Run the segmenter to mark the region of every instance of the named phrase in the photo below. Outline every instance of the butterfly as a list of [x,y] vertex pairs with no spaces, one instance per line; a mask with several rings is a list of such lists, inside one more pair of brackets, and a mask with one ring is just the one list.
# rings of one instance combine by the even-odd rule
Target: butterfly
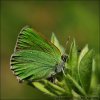
[[11,56],[10,62],[11,68],[9,69],[13,70],[14,73],[17,77],[19,81],[26,80],[38,81],[39,80],[48,78],[52,76],[52,75],[56,75],[58,73],[62,71],[65,66],[66,61],[67,59],[67,55],[65,54],[61,54],[60,50],[51,42],[49,41],[45,38],[39,34],[33,29],[29,27],[24,27],[20,32],[18,36],[14,51],[14,52]]

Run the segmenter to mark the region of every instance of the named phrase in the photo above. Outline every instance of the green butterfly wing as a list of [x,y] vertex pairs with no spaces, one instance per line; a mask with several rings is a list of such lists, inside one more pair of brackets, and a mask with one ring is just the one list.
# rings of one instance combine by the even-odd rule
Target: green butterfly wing
[[18,36],[18,37],[14,52],[11,57],[11,69],[14,71],[15,75],[19,77],[21,81],[22,80],[25,79],[38,80],[40,79],[49,77],[51,74],[55,74],[55,68],[57,67],[56,64],[59,64],[61,60],[61,54],[57,47],[50,42],[46,40],[47,39],[41,37],[38,33],[31,28],[27,27],[23,28]]
[[61,54],[58,48],[52,43],[42,36],[39,36],[41,35],[37,33],[39,32],[37,32],[31,28],[27,27],[24,27],[21,31],[19,35],[18,36],[17,42],[15,47],[15,51],[24,50],[35,50],[42,51],[48,53],[49,53],[56,58],[57,56],[61,55]]

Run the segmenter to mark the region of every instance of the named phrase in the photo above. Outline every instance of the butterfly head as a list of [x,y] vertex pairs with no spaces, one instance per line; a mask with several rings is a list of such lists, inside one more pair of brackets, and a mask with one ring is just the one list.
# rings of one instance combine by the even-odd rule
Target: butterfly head
[[65,63],[67,61],[68,57],[68,55],[64,54],[61,56],[61,58]]

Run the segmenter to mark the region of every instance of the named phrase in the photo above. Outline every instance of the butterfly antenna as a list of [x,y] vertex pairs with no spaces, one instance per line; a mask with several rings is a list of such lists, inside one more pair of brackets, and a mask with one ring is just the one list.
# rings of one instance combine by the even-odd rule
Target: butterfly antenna
[[[67,46],[69,41],[70,41],[70,37],[69,35],[66,42],[66,46]],[[67,47],[65,50],[66,53],[67,49]]]

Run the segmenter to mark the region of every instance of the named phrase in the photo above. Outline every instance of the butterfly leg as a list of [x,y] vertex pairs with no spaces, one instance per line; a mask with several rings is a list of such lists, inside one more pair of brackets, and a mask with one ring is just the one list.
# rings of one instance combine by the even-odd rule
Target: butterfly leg
[[50,76],[52,77],[47,78],[47,80],[53,83],[57,82],[56,81],[56,77],[53,75]]

